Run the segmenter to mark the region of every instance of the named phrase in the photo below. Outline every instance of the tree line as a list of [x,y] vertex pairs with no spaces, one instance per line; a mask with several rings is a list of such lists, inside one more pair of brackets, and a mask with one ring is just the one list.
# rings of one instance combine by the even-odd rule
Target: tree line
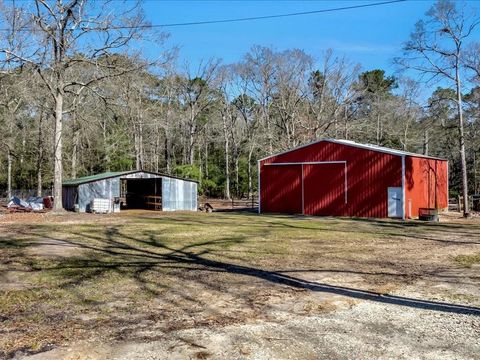
[[[254,46],[236,63],[226,64],[214,58],[194,65],[179,61],[178,50],[164,48],[165,33],[151,31],[139,4],[128,2],[113,13],[108,2],[35,0],[27,6],[4,2],[1,6],[0,59],[0,187],[9,196],[12,189],[37,189],[38,194],[51,188],[56,198],[61,198],[61,180],[102,172],[141,169],[197,179],[202,194],[218,197],[251,197],[257,192],[257,158],[323,138],[346,139],[447,158],[450,162],[450,195],[480,193],[480,43],[473,41],[477,22],[470,9],[459,3],[439,0],[415,27],[404,45],[402,55],[394,59],[398,69],[407,71],[389,74],[382,69],[367,70],[331,49],[319,54],[309,54],[300,49],[278,50],[270,47]],[[141,48],[144,43],[153,44],[159,49],[157,59],[147,59]]]

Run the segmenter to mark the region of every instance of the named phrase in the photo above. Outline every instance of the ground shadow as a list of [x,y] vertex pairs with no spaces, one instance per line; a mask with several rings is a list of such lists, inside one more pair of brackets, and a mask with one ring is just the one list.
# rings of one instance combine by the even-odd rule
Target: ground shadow
[[[106,270],[126,268],[138,268],[135,272],[135,279],[140,282],[148,281],[139,275],[145,271],[159,266],[164,268],[200,271],[223,272],[231,274],[252,277],[276,284],[318,292],[329,293],[364,300],[407,307],[452,313],[473,315],[480,316],[480,308],[471,306],[391,295],[349,287],[337,286],[303,279],[285,274],[287,271],[273,271],[207,258],[216,252],[209,245],[230,244],[242,242],[244,238],[225,238],[195,243],[176,249],[167,245],[151,233],[145,233],[145,238],[131,236],[121,233],[116,227],[106,229],[104,234],[97,235],[82,233],[71,233],[77,238],[87,238],[99,242],[102,246],[89,244],[80,240],[51,239],[68,242],[83,249],[92,251],[97,256],[78,259],[73,263],[44,268],[38,268],[34,270],[75,269],[96,269],[89,276],[98,276],[101,271]],[[103,262],[101,253],[120,260],[111,262]],[[82,281],[84,274],[73,280],[68,285],[75,285]],[[143,289],[152,290],[144,284]],[[289,270],[290,274],[297,270]]]

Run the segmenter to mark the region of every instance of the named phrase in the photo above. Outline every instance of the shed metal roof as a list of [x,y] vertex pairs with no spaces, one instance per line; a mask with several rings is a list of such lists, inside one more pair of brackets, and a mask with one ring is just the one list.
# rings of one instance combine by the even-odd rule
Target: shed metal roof
[[164,177],[177,179],[185,181],[195,182],[198,183],[198,181],[190,179],[182,178],[164,174],[147,171],[141,170],[132,170],[134,171],[111,172],[106,172],[98,174],[72,179],[70,179],[63,181],[63,186],[76,186],[87,183],[106,179],[110,178],[126,176],[127,175],[141,172],[156,175],[160,177]]
[[395,155],[402,156],[408,156],[426,158],[430,159],[446,161],[446,159],[419,154],[390,148],[369,144],[363,144],[348,140],[332,139],[321,139],[316,141],[296,147],[292,149],[265,157],[258,161],[262,161],[279,155],[285,154],[298,149],[322,142],[327,142],[336,143],[340,144],[364,149],[374,151]]

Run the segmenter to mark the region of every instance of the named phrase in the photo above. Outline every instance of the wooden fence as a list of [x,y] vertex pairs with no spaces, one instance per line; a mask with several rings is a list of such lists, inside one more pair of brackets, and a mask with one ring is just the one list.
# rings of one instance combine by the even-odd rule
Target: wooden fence
[[258,208],[258,200],[254,197],[250,198],[252,199],[233,199],[233,197],[231,201],[232,207],[232,209],[239,208],[249,208],[253,209],[254,208]]
[[[450,198],[449,201],[449,210],[462,212],[463,210],[463,196],[458,195],[457,198]],[[470,210],[476,211],[480,211],[480,194],[476,194],[474,195],[470,195],[469,198],[469,202]]]
[[229,210],[254,209],[258,208],[258,200],[254,195],[250,198],[236,199],[224,199],[202,198],[199,199],[199,204],[203,205],[207,203],[211,205],[214,210]]

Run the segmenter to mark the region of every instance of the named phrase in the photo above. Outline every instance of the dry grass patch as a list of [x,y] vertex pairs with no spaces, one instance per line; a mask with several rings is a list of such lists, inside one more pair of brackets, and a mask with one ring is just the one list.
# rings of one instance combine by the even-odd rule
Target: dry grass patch
[[468,255],[460,255],[455,258],[456,261],[461,265],[469,268],[476,264],[480,264],[480,253],[476,254]]

